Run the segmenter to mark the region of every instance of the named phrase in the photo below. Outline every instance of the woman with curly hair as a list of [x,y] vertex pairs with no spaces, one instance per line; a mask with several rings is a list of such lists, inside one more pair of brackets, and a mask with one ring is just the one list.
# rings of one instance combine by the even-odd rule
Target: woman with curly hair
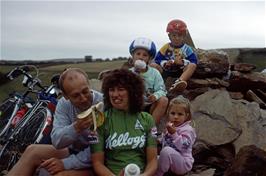
[[157,154],[156,137],[155,135],[157,131],[153,117],[149,114],[141,111],[144,104],[144,85],[143,81],[139,76],[128,70],[124,69],[115,69],[103,79],[102,91],[104,95],[105,113],[105,120],[102,126],[97,129],[98,137],[99,142],[91,146],[92,148],[92,157],[93,167],[97,175],[101,176],[112,175],[122,175],[126,166],[131,163],[137,164],[140,168],[142,175],[154,175],[157,168]]

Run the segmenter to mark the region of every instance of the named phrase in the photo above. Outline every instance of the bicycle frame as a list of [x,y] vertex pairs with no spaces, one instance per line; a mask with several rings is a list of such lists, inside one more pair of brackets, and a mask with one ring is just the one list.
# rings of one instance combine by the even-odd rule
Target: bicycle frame
[[[47,109],[47,113],[52,119],[53,115],[53,112],[50,112],[53,110],[50,110],[47,106],[50,102],[51,103],[54,103],[48,100],[43,100],[40,98],[38,98],[36,102],[33,106],[33,107],[29,109],[21,120],[21,122],[20,120],[16,126],[13,131],[14,131],[19,128],[23,128],[28,122],[31,116],[34,115],[34,114],[38,108],[39,108],[45,104],[46,106],[46,107],[43,107]],[[49,93],[54,91],[55,90],[56,92],[56,87],[55,85],[51,85],[46,91],[40,91],[43,92],[46,94],[50,94]],[[18,130],[17,130],[18,132],[20,131]],[[13,134],[10,136],[11,137]]]
[[25,98],[27,94],[26,92],[25,97],[23,94],[22,98],[19,97],[15,95],[14,97],[15,101],[15,106],[11,115],[7,123],[4,128],[1,132],[0,134],[0,138],[4,137],[5,134],[9,128],[13,119],[20,108],[23,103],[24,105],[24,96]]
[[[21,129],[23,129],[28,122],[29,124],[29,120],[31,120],[31,118],[37,110],[43,106],[43,107],[46,111],[47,112],[47,116],[52,117],[52,114],[48,108],[46,107],[48,103],[51,103],[47,100],[41,100],[36,103],[38,104],[35,104],[23,118],[17,125],[14,129],[13,133],[11,134],[10,139],[12,140],[13,137],[19,133],[20,133]],[[46,125],[48,123],[47,121]]]
[[[23,130],[30,121],[36,112],[40,111],[41,107],[44,111],[45,109],[45,121],[42,127],[38,127],[40,128],[36,131],[37,136],[38,135],[33,143],[38,143],[41,141],[42,137],[42,133],[39,132],[41,132],[49,125],[51,124],[53,117],[53,111],[48,108],[48,104],[53,102],[47,100],[43,100],[39,99],[35,105],[30,109],[28,110],[24,116],[18,123],[14,129],[13,129],[6,142],[3,146],[4,146],[0,152],[0,158],[5,151],[5,146],[7,146],[9,142],[11,142],[19,133],[20,135],[21,130]],[[21,145],[20,143],[19,145]]]

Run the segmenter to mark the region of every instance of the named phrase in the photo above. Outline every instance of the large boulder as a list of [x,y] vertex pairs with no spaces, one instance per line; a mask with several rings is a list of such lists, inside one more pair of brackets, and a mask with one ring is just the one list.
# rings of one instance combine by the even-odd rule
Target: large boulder
[[233,108],[233,104],[231,100],[230,96],[227,91],[223,91],[216,89],[215,90],[211,90],[197,97],[192,101],[193,119],[195,122],[195,126],[198,139],[203,140],[211,144],[215,145],[219,145],[229,143],[234,141],[238,138],[241,133],[241,130],[237,124],[237,119],[235,115],[235,109]]
[[255,145],[260,148],[266,147],[266,138],[266,111],[260,108],[258,103],[253,102],[249,102],[245,100],[232,100],[229,94],[226,90],[222,90],[214,89],[216,90],[211,90],[197,97],[192,101],[193,117],[198,138],[199,139],[205,141],[210,144],[215,145],[220,145],[232,142],[234,144],[236,151],[245,145]]
[[255,102],[249,102],[245,100],[232,100],[233,104],[233,108],[235,109],[235,113],[237,120],[237,124],[241,129],[241,135],[234,142],[235,147],[237,152],[242,147],[246,145],[254,145],[260,148],[265,148],[266,144],[266,132],[266,111],[262,109],[260,109],[259,104]]

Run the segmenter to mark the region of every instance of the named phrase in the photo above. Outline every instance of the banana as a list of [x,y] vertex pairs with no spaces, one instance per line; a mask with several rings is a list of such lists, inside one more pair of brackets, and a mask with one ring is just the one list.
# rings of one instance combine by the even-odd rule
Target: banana
[[82,119],[86,118],[87,117],[92,117],[93,121],[93,131],[96,131],[97,127],[101,126],[102,125],[104,121],[103,106],[104,106],[102,102],[97,103],[99,104],[93,105],[88,109],[84,111],[77,115],[77,118]]

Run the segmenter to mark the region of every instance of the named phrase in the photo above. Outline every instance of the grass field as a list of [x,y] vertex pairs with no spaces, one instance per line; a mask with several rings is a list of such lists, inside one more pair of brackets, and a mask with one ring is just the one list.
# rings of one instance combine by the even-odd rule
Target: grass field
[[[49,85],[52,75],[61,73],[65,68],[76,67],[84,69],[87,73],[90,79],[97,78],[98,74],[102,71],[108,69],[120,68],[125,61],[126,60],[116,60],[116,61],[94,62],[89,62],[74,64],[66,64],[43,67],[40,67],[39,70],[40,74],[39,78],[42,80],[44,85]],[[236,62],[241,62],[250,63],[256,65],[257,69],[254,71],[260,71],[264,69],[265,67],[265,59],[266,61],[265,52],[265,48],[261,49],[259,53],[253,52],[252,48],[251,50],[246,51],[239,55],[240,50],[238,49],[231,49],[228,53],[233,59],[233,63]],[[10,93],[14,91],[18,91],[20,92],[26,89],[21,85],[22,77],[20,77],[4,85],[0,85],[0,102],[4,100],[8,95]],[[0,68],[0,72],[5,73],[6,73],[16,67],[14,66],[5,66],[1,65]],[[234,56],[234,53],[237,53],[237,56]]]
[[[120,68],[125,61],[126,60],[115,60],[117,61],[99,62],[92,62],[73,64],[66,64],[58,65],[43,67],[39,68],[39,79],[42,80],[43,85],[49,85],[52,75],[61,73],[65,68],[77,67],[80,68],[84,69],[88,75],[90,79],[97,78],[97,77],[99,73],[100,72],[104,70],[111,69]],[[14,91],[23,92],[25,89],[21,83],[22,81],[22,76],[19,77],[11,81],[6,84],[0,86],[0,102],[1,102],[6,98],[8,97],[8,94]],[[7,73],[14,68],[16,67],[14,66],[5,66],[1,65],[1,72],[3,73]],[[34,72],[31,73],[34,74]]]

